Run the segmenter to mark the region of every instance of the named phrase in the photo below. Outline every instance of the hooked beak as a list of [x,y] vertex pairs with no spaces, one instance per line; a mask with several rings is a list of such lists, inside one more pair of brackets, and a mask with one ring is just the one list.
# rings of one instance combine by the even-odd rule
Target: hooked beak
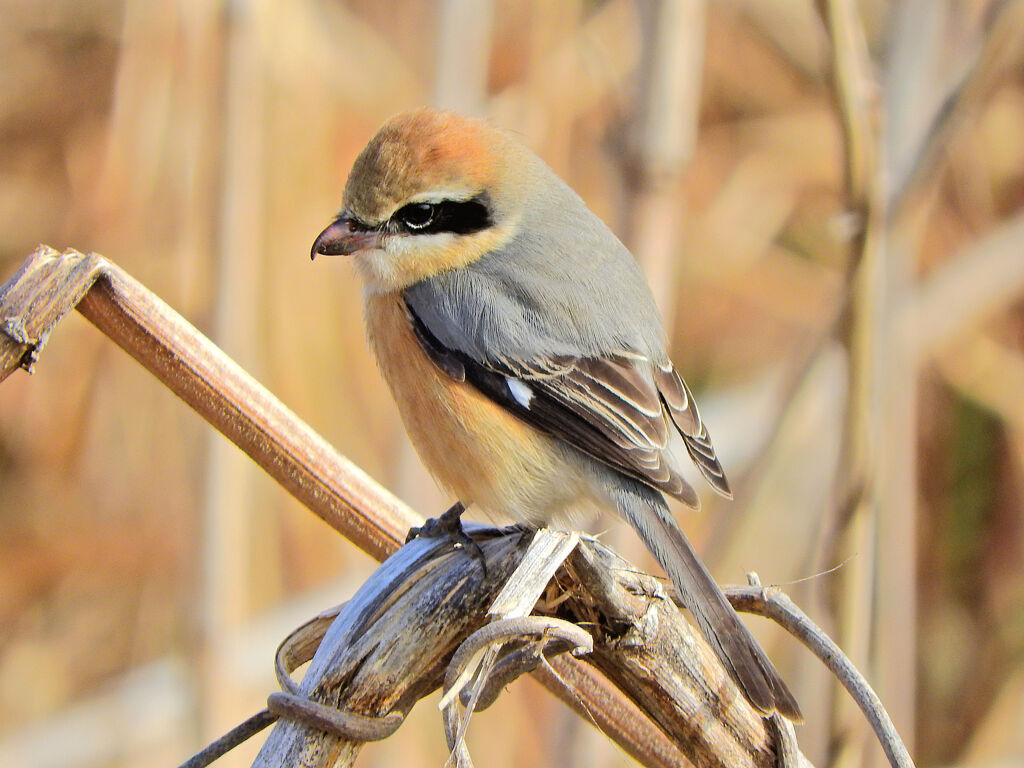
[[367,229],[358,222],[343,216],[338,218],[322,231],[316,239],[311,249],[311,260],[315,259],[317,255],[351,255],[360,251],[380,248],[380,232],[375,229]]

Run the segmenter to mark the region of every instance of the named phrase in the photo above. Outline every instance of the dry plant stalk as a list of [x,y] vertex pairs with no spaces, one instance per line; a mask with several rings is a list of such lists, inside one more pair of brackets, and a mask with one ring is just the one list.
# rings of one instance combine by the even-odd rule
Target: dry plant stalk
[[[878,367],[878,337],[885,297],[886,221],[879,165],[878,96],[866,39],[856,4],[850,0],[821,0],[820,5],[831,42],[833,88],[843,129],[845,157],[845,206],[858,227],[849,244],[847,275],[849,295],[839,330],[840,340],[846,350],[849,368],[839,470],[835,483],[835,555],[844,557],[853,552],[872,553],[877,530],[878,489],[872,460],[873,448],[879,442],[874,415],[874,397],[882,382]],[[841,643],[861,665],[870,663],[870,601],[875,585],[875,561],[866,555],[855,560],[839,574],[843,584],[834,606]],[[854,714],[846,699],[833,700],[832,727],[840,765],[855,765],[863,762],[860,723],[850,721]]]
[[[464,645],[491,627],[499,590],[505,593],[511,573],[518,572],[534,533],[474,527],[473,534],[486,560],[486,572],[474,557],[441,539],[416,539],[388,560],[341,610],[329,629],[318,619],[322,641],[300,686],[288,683],[284,687],[305,699],[345,712],[346,723],[351,714],[380,721],[349,737],[297,721],[281,721],[267,740],[255,764],[262,767],[299,764],[314,768],[349,766],[365,740],[386,737],[392,730],[385,716],[400,722],[416,700],[437,687],[454,650],[451,666],[458,669]],[[646,765],[678,765],[684,756],[696,765],[718,768],[780,765],[769,722],[751,708],[722,668],[701,650],[703,643],[655,579],[643,574],[592,539],[583,539],[550,584],[533,621],[545,616],[571,627],[587,626],[591,661],[628,695],[623,714],[637,724],[653,719],[664,733],[638,756]],[[483,710],[513,678],[543,664],[557,680],[543,643],[552,636],[544,629],[538,638],[518,638],[508,646],[482,693],[473,698]],[[806,759],[795,750],[785,766],[808,766]],[[288,651],[290,669],[309,656]],[[549,581],[545,572],[534,585],[539,592]],[[473,765],[462,748],[458,765]],[[554,646],[555,653],[583,644],[576,640],[568,646]],[[307,652],[313,644],[307,634],[300,643]]]
[[[297,692],[301,698],[364,717],[382,719],[397,712],[403,717],[418,699],[440,686],[449,656],[464,639],[484,622],[490,603],[512,573],[531,537],[521,534],[479,541],[486,560],[486,575],[478,561],[440,539],[418,539],[387,560],[345,606],[326,633]],[[274,728],[253,765],[258,766],[302,765],[311,767],[350,766],[365,739],[348,738],[284,718]]]
[[[847,306],[841,340],[848,352],[850,373],[836,501],[836,561],[855,551],[861,555],[840,575],[844,583],[835,605],[843,645],[860,664],[870,669],[902,727],[913,732],[915,712],[916,539],[916,482],[918,383],[920,366],[942,337],[966,326],[967,321],[1013,296],[1019,281],[1020,216],[1005,222],[974,248],[969,248],[923,280],[916,279],[914,255],[922,249],[921,213],[932,203],[926,191],[940,169],[941,149],[1002,79],[1020,44],[1023,6],[1018,2],[990,4],[975,49],[944,88],[934,111],[909,99],[929,90],[933,59],[948,56],[943,31],[955,4],[919,0],[895,11],[885,65],[874,65],[869,53],[860,10],[851,0],[817,0],[831,42],[833,89],[843,131],[846,168],[845,204],[860,228],[850,242]],[[864,744],[845,701],[837,699],[832,726],[838,765],[862,765]]]
[[[393,551],[416,516],[340,455],[183,319],[132,278],[102,257],[40,247],[0,291],[0,381],[18,367],[31,368],[57,321],[75,307],[327,522],[380,560]],[[576,549],[541,605],[554,618],[594,627],[593,662],[617,688],[577,661],[560,657],[545,665],[538,679],[647,766],[679,765],[681,753],[700,766],[809,765],[796,749],[792,733],[781,732],[752,709],[711,651],[656,582],[590,540]],[[491,598],[517,564],[522,543],[533,536],[519,531],[497,537],[487,528],[479,545],[487,558],[486,573],[477,560],[434,540],[416,540],[386,562],[342,611],[319,644],[307,640],[298,656],[320,645],[300,689],[301,701],[271,696],[271,711],[288,716],[310,700],[365,716],[353,739],[286,721],[264,747],[269,766],[302,757],[305,765],[342,765],[375,730],[365,719],[386,716],[394,728],[414,701],[439,684],[447,657],[460,639],[484,622]],[[382,676],[376,662],[392,664]],[[912,765],[898,756],[893,765]]]

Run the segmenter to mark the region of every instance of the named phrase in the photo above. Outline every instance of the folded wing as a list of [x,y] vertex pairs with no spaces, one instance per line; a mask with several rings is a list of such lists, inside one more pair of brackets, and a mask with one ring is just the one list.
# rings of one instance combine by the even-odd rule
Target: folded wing
[[411,308],[407,307],[417,340],[431,359],[451,378],[467,381],[488,397],[531,425],[573,446],[609,466],[673,496],[695,508],[700,505],[696,493],[679,472],[668,449],[672,432],[678,431],[692,459],[717,492],[729,495],[728,484],[688,388],[668,361],[659,365],[643,355],[627,352],[598,357],[553,356],[549,358],[526,361],[503,358],[482,362],[459,350],[446,347]]

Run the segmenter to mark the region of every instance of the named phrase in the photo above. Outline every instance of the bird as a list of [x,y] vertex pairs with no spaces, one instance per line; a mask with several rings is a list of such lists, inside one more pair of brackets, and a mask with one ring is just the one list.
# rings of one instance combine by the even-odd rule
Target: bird
[[456,514],[470,506],[492,516],[537,527],[578,517],[588,509],[612,510],[628,521],[667,574],[681,600],[746,699],[759,713],[803,721],[799,706],[777,670],[730,605],[674,519],[664,495],[698,509],[699,497],[682,472],[690,460],[716,492],[731,499],[729,484],[691,392],[668,356],[666,334],[646,279],[635,257],[569,185],[513,134],[479,118],[425,107],[397,114],[383,124],[355,160],[345,184],[340,212],[315,240],[310,255],[349,256],[362,281],[364,317],[368,340],[415,450],[437,482],[457,499]]

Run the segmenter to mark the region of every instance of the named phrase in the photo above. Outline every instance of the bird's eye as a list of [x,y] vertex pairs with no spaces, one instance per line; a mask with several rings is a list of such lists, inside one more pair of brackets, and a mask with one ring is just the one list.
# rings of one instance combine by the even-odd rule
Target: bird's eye
[[411,230],[422,230],[426,228],[434,221],[436,210],[436,206],[428,203],[412,203],[401,208],[398,212],[397,217],[399,221]]

